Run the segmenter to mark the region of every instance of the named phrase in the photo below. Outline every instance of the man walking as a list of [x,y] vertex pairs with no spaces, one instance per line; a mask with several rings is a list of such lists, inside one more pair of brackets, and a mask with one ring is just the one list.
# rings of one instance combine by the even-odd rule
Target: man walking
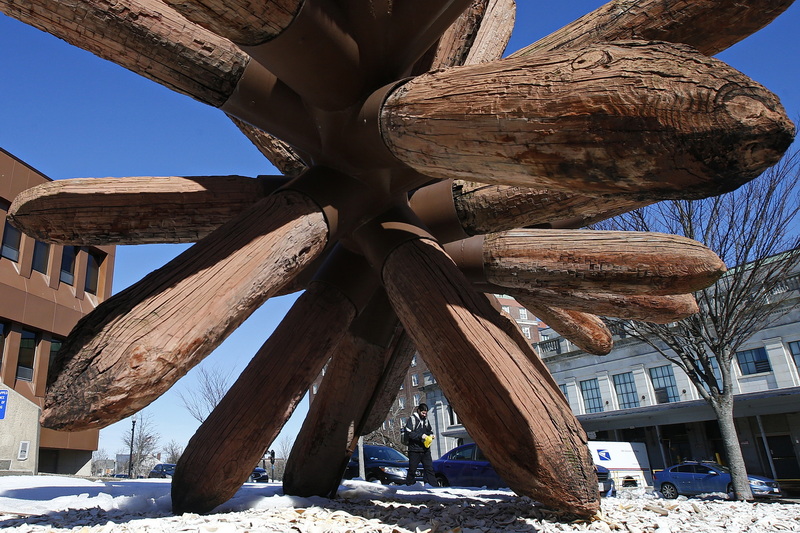
[[434,437],[430,423],[427,419],[428,407],[425,403],[420,403],[413,415],[407,421],[404,430],[408,447],[409,467],[406,484],[411,485],[415,484],[417,466],[422,463],[424,471],[423,481],[432,486],[439,486],[433,469],[430,445]]

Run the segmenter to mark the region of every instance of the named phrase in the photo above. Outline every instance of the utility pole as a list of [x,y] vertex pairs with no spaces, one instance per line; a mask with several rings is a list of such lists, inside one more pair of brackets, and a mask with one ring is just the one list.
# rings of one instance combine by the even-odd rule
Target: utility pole
[[132,480],[133,462],[133,456],[134,438],[135,426],[136,422],[135,417],[132,421],[132,425],[130,445],[129,465],[128,472],[128,478]]

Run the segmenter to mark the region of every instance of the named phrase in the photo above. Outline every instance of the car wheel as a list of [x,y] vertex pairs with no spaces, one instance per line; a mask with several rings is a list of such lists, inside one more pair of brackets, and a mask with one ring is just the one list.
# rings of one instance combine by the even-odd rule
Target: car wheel
[[449,487],[450,485],[446,477],[442,475],[436,475],[436,478],[440,487]]
[[373,476],[369,476],[367,479],[368,482],[373,483],[379,483],[380,481],[379,479]]
[[660,493],[667,499],[674,499],[678,497],[678,492],[676,488],[673,484],[669,483],[662,483]]

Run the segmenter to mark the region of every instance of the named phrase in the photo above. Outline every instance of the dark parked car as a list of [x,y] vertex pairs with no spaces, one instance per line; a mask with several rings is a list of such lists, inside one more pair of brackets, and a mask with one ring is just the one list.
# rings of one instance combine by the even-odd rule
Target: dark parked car
[[[690,495],[715,492],[728,493],[733,491],[730,472],[728,468],[715,463],[690,461],[674,465],[662,471],[654,473],[654,481],[655,487],[665,498],[672,499],[676,498],[680,495]],[[754,496],[769,497],[778,497],[782,495],[779,484],[773,479],[752,475],[748,475],[751,490]]]
[[264,468],[259,467],[255,467],[248,480],[248,481],[253,482],[269,482],[269,476],[267,472]]
[[[432,463],[440,486],[486,487],[491,489],[504,487],[508,486],[495,471],[476,443],[471,443],[454,448]],[[596,466],[599,485],[599,490],[602,495],[613,495],[615,491],[615,486],[607,468],[600,466]]]
[[148,478],[172,478],[174,473],[175,464],[158,464],[148,473]]
[[[409,464],[407,456],[398,451],[386,446],[374,445],[364,445],[365,469],[366,480],[370,482],[380,482],[384,484],[405,484]],[[359,466],[358,449],[353,454],[345,472],[344,479],[352,479],[359,476]],[[422,480],[422,472],[419,468],[416,473],[417,480]]]

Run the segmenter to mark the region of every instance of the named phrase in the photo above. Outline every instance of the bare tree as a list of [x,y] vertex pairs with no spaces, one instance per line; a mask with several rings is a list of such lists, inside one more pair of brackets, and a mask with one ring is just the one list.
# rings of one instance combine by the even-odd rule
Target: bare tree
[[602,223],[603,229],[658,231],[683,235],[701,242],[717,253],[730,269],[716,284],[695,294],[700,312],[679,322],[663,325],[640,322],[619,322],[627,333],[651,346],[686,373],[701,395],[712,407],[717,418],[732,476],[734,493],[737,499],[751,499],[752,495],[734,423],[732,366],[736,353],[753,334],[774,322],[789,310],[785,299],[791,295],[785,282],[796,272],[800,263],[800,238],[797,227],[800,209],[800,155],[795,151],[761,176],[736,191],[717,197],[693,201],[669,201],[650,206]]
[[159,436],[156,432],[152,420],[152,416],[143,412],[138,412],[132,419],[132,427],[124,434],[123,441],[126,447],[126,453],[130,454],[131,465],[129,467],[132,477],[145,476],[151,467],[146,463],[146,459],[154,457],[159,444]]
[[217,366],[210,369],[199,367],[198,384],[196,388],[183,392],[178,393],[185,407],[193,418],[202,423],[229,390],[232,382],[230,372],[225,372]]
[[93,476],[101,476],[107,473],[106,471],[113,469],[114,461],[110,459],[108,452],[102,448],[92,452],[91,470]]
[[173,439],[168,442],[163,449],[162,461],[166,463],[177,463],[178,460],[183,452],[183,446]]
[[401,433],[404,420],[398,416],[401,411],[396,402],[394,402],[388,414],[386,421],[374,431],[364,435],[364,444],[374,444],[388,446],[401,451],[405,451],[406,446],[402,444],[401,437]]

